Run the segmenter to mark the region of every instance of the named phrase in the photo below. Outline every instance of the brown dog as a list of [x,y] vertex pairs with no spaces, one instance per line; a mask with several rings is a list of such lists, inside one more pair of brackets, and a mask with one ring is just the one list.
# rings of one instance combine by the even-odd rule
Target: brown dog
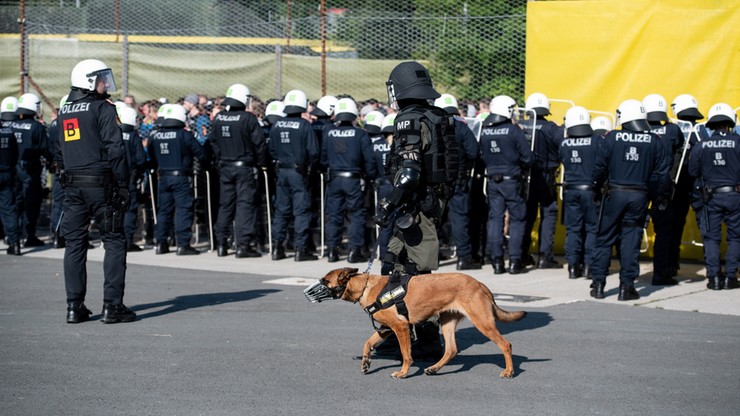
[[[410,280],[404,300],[408,310],[408,320],[397,312],[396,305],[377,311],[373,316],[375,321],[392,329],[398,339],[403,359],[402,369],[391,374],[395,378],[402,378],[407,375],[412,361],[410,339],[410,326],[429,320],[437,319],[441,327],[445,345],[445,352],[440,361],[424,370],[427,375],[435,374],[457,354],[455,331],[458,323],[466,316],[480,332],[498,345],[504,355],[506,368],[500,373],[500,377],[512,378],[514,372],[511,345],[497,330],[495,321],[510,322],[519,320],[526,316],[526,312],[507,312],[498,307],[490,290],[483,284],[472,277],[461,273],[440,273],[417,276]],[[372,304],[381,293],[388,282],[388,276],[365,274],[358,274],[356,268],[334,269],[319,281],[328,290],[326,294],[332,298],[358,303],[364,308]],[[366,341],[363,349],[361,371],[366,374],[371,364],[370,358],[371,350],[378,346],[391,333],[387,330],[382,335],[376,332]]]

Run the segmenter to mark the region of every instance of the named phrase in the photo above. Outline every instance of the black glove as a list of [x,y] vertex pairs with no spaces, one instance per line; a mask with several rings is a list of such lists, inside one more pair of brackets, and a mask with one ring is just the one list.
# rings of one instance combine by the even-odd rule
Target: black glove
[[109,205],[115,209],[119,211],[123,210],[127,208],[130,202],[130,196],[129,191],[127,187],[119,187],[115,188]]
[[668,207],[669,203],[669,199],[667,196],[663,195],[658,195],[655,200],[655,204],[658,210],[661,211],[665,211]]
[[602,189],[602,185],[598,184],[599,183],[594,182],[592,186],[593,186],[593,201],[594,203],[597,207],[601,205],[604,195]]
[[374,217],[374,223],[380,227],[386,227],[389,223],[389,218],[392,212],[393,206],[384,198],[379,204],[378,211]]

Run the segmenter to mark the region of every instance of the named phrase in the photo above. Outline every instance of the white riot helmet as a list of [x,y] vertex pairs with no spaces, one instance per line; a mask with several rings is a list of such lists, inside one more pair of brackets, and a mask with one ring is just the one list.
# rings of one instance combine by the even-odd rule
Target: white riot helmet
[[611,119],[605,116],[597,116],[592,119],[590,124],[595,134],[605,135],[614,128]]
[[0,105],[0,119],[3,121],[11,121],[16,119],[16,113],[18,105],[18,99],[12,96],[8,96],[2,100],[2,102]]
[[[164,108],[162,127],[184,127],[185,125],[187,112],[183,106],[179,104],[167,104]],[[162,107],[160,107],[160,114],[162,110]]]
[[534,111],[536,115],[541,117],[545,116],[550,115],[550,103],[548,97],[541,93],[532,93],[527,99],[525,103],[525,109]]
[[227,89],[225,98],[223,103],[225,106],[242,107],[246,107],[248,105],[248,101],[250,93],[250,91],[248,87],[242,84],[237,84],[232,85]]
[[270,102],[267,106],[265,110],[265,117],[270,124],[274,124],[280,118],[285,117],[284,106],[283,102],[279,100],[275,100]]
[[132,127],[136,127],[137,121],[137,114],[136,110],[124,104],[124,105],[117,107],[119,119],[123,125],[127,125]]
[[717,103],[711,107],[708,114],[707,127],[711,129],[715,129],[722,124],[732,125],[734,127],[737,121],[736,113],[730,105],[726,103]]
[[434,103],[435,106],[444,110],[451,115],[459,115],[458,102],[456,98],[450,94],[445,93],[435,100]]
[[381,133],[384,122],[385,117],[382,112],[378,111],[371,111],[365,115],[364,121],[366,131],[371,134],[377,134]]
[[66,95],[65,95],[60,99],[59,106],[60,110],[67,102],[68,98],[68,94]]
[[673,113],[678,119],[694,122],[704,117],[698,109],[698,102],[692,95],[686,94],[681,94],[674,99],[671,105]]
[[649,131],[650,127],[648,123],[645,108],[639,100],[633,99],[629,99],[622,102],[617,109],[617,122],[624,129],[637,132]]
[[357,117],[359,115],[356,103],[353,99],[349,98],[343,98],[339,99],[335,108],[335,119],[339,121],[354,121]]
[[16,113],[22,115],[35,116],[41,113],[41,102],[39,98],[36,94],[32,93],[25,93],[18,98]]
[[512,119],[517,107],[517,105],[513,98],[505,95],[500,95],[493,98],[490,104],[489,109],[490,115],[484,120],[484,124],[494,124],[503,122]]
[[593,133],[593,129],[590,124],[590,113],[583,107],[579,106],[575,106],[568,109],[565,115],[564,123],[567,136],[572,137],[582,137],[591,136]]
[[644,106],[647,113],[647,120],[650,122],[655,122],[668,121],[667,110],[667,103],[665,99],[662,95],[656,94],[650,94],[644,97],[642,102]]
[[287,115],[294,114],[299,114],[305,112],[307,108],[308,102],[305,92],[298,90],[290,90],[286,95],[283,101],[284,105],[284,111]]
[[383,122],[381,128],[381,132],[384,134],[392,134],[394,133],[396,113],[392,113],[384,117]]
[[330,117],[334,114],[337,104],[339,100],[335,96],[327,95],[321,98],[320,98],[311,114],[318,117]]
[[101,82],[106,86],[104,91],[112,92],[116,92],[116,84],[111,69],[101,61],[94,59],[89,59],[79,62],[73,69],[71,75],[71,83],[72,87],[81,89],[87,91],[96,91],[96,86]]

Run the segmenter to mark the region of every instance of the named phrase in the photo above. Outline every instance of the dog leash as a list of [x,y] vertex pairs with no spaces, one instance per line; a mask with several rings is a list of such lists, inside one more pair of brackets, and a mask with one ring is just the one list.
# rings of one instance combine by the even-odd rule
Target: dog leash
[[366,270],[364,272],[365,274],[369,273],[372,268],[373,263],[375,259],[377,251],[379,248],[380,243],[378,241],[374,246],[369,259],[368,262]]

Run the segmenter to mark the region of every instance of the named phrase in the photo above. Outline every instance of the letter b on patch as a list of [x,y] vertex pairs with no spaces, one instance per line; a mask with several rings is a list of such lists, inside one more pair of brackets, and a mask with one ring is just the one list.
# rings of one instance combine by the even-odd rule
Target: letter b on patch
[[74,118],[64,121],[64,141],[66,142],[71,141],[75,141],[80,139],[80,134],[79,123],[77,118]]

